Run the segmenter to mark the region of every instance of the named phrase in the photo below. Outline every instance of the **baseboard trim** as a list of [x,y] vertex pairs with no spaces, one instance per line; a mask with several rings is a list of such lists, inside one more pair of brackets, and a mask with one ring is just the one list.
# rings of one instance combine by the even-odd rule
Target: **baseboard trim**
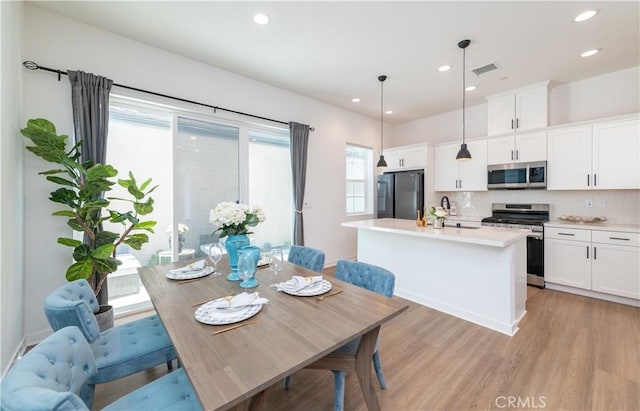
[[590,290],[581,289],[577,288],[554,283],[546,282],[546,288],[552,290],[570,293],[574,294],[608,301],[632,306],[636,307],[640,307],[640,300],[624,297],[606,294]]
[[15,363],[16,362],[23,356],[27,348],[26,339],[23,337],[17,347],[12,356],[11,360],[6,369],[2,370],[2,378],[0,379],[4,379],[4,378],[7,373]]

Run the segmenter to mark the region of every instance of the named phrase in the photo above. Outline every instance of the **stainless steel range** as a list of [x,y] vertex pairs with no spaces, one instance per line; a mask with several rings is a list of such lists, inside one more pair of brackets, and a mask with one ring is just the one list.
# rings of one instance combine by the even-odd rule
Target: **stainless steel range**
[[527,237],[527,283],[541,287],[545,287],[544,278],[544,228],[543,224],[549,220],[549,204],[516,204],[494,203],[492,206],[492,216],[482,219],[482,226],[488,226],[526,229],[531,232]]

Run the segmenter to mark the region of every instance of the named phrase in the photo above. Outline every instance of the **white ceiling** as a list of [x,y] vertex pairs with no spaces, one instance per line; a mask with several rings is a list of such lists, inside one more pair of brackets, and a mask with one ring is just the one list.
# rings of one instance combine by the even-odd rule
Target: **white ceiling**
[[[640,65],[639,2],[583,2],[579,1],[519,2],[151,2],[46,2],[32,4],[89,24],[259,81],[376,118],[380,116],[380,87],[377,77],[381,74],[389,75],[385,86],[385,109],[392,109],[394,114],[385,116],[385,121],[399,123],[458,109],[462,103],[462,52],[456,44],[467,37],[472,43],[467,49],[467,84],[477,85],[477,90],[467,93],[467,106],[483,103],[488,95],[545,80],[552,80],[556,85]],[[582,23],[574,23],[573,18],[581,12],[593,8],[601,10],[594,18]],[[470,69],[496,62],[501,69],[478,77]],[[271,23],[263,27],[253,23],[252,17],[258,10],[271,16]],[[580,52],[601,47],[601,53],[589,58],[579,58]],[[454,68],[445,74],[436,71],[444,63]],[[361,97],[361,103],[351,103],[353,97]]]

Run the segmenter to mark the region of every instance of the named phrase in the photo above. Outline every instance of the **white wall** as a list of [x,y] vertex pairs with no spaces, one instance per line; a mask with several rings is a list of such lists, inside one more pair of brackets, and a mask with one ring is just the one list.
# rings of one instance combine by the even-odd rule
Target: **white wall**
[[[286,121],[298,121],[316,127],[310,138],[305,201],[312,205],[304,213],[306,245],[325,250],[328,265],[343,257],[355,256],[355,231],[339,226],[345,219],[345,143],[350,142],[372,147],[378,152],[379,130],[377,120],[359,115],[136,42],[45,11],[26,4],[23,58],[52,68],[77,69],[103,75],[123,84]],[[25,268],[25,286],[33,304],[27,304],[25,315],[25,333],[31,339],[37,340],[50,331],[42,311],[41,302],[50,291],[64,282],[64,272],[69,263],[69,250],[56,244],[56,237],[66,233],[64,223],[50,216],[55,207],[46,197],[52,188],[36,172],[45,169],[46,164],[29,154],[25,159],[25,211],[28,217],[25,228],[25,259],[30,262]],[[52,120],[60,132],[72,133],[70,89],[66,76],[58,83],[53,73],[39,72],[24,72],[25,92],[25,118],[44,117]]]
[[[555,191],[537,190],[473,192],[434,192],[427,186],[427,205],[437,205],[444,194],[458,203],[459,214],[463,215],[485,217],[491,215],[491,202],[526,202],[551,204],[551,218],[556,218],[561,215],[606,216],[612,223],[627,224],[640,224],[640,190],[580,191]],[[549,126],[640,112],[640,65],[631,68],[571,83],[554,85],[551,89],[549,107]],[[434,145],[445,142],[461,141],[462,112],[458,110],[440,115],[395,125],[389,146],[399,146],[427,142]],[[467,138],[485,138],[487,133],[487,104],[467,108]],[[592,199],[594,207],[585,207],[585,199]],[[605,200],[606,206],[598,208],[599,200]]]
[[[640,112],[640,66],[630,68],[567,84],[552,84],[549,101],[549,126],[559,125],[574,122]],[[439,115],[395,125],[392,136],[388,141],[388,147],[392,147],[427,142],[434,144],[461,140],[462,132],[462,116],[461,109]],[[466,108],[466,137],[471,139],[486,137],[488,120],[487,103]]]
[[0,2],[0,37],[1,41],[0,90],[0,251],[0,371],[3,376],[12,360],[24,345],[23,309],[25,298],[23,291],[24,280],[23,271],[23,157],[22,138],[19,131],[22,126],[22,83],[21,52],[23,12],[23,5],[19,2]]

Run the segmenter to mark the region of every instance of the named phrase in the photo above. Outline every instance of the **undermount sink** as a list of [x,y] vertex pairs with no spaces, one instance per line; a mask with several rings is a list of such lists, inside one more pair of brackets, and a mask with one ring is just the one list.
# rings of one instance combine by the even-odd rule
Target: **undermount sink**
[[445,227],[454,228],[471,229],[478,229],[482,227],[477,226],[468,226],[457,224],[454,226],[447,226]]

